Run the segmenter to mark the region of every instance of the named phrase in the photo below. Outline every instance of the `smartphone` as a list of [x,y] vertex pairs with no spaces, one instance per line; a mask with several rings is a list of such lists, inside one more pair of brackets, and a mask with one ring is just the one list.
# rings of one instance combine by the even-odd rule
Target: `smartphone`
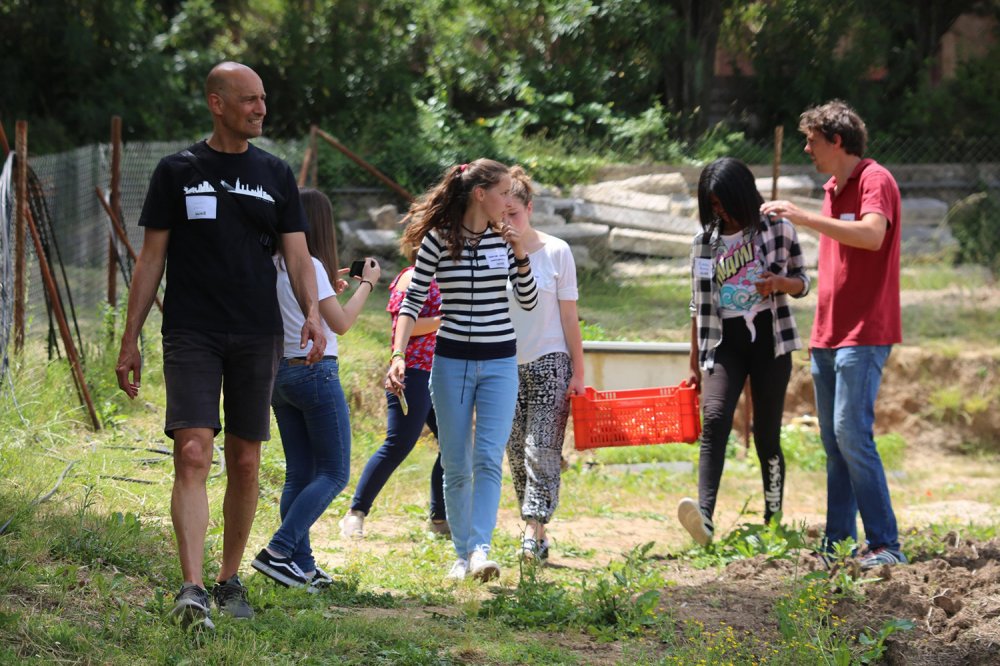
[[398,395],[400,405],[403,415],[407,415],[408,411],[408,404],[404,393],[400,392]]
[[352,262],[349,273],[350,277],[362,277],[363,271],[365,264],[365,259],[357,259]]

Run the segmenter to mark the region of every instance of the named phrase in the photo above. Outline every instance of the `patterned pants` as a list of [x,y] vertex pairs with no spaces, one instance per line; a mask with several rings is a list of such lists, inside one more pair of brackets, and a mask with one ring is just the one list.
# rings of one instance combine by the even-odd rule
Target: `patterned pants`
[[507,455],[523,519],[536,521],[543,524],[548,523],[557,507],[559,498],[563,440],[570,407],[566,394],[572,374],[572,365],[569,354],[558,352],[545,355],[532,362],[518,366],[519,383],[518,396],[510,439],[507,445]]

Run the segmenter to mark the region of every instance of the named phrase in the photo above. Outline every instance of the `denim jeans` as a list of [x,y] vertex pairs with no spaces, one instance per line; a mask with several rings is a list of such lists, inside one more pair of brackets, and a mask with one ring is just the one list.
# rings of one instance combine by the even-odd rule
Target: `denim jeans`
[[[405,395],[408,407],[407,414],[403,413],[397,395],[386,391],[388,412],[386,437],[383,444],[368,461],[359,479],[350,508],[368,514],[374,501],[392,474],[413,449],[426,423],[437,438],[437,424],[430,397],[428,371],[415,368],[407,368],[405,372]],[[443,494],[443,476],[439,454],[434,464],[430,485],[430,516],[433,520],[446,518]]]
[[827,507],[826,546],[831,549],[833,544],[849,537],[857,541],[856,517],[860,513],[867,542],[871,548],[886,547],[892,550],[899,550],[898,531],[882,462],[876,448],[873,434],[874,406],[881,380],[882,370],[891,350],[891,345],[845,347],[834,349],[813,348],[811,366],[822,441],[827,455]]
[[[430,380],[431,393],[438,424],[448,520],[456,553],[460,558],[467,558],[478,545],[490,545],[496,521],[500,495],[503,454],[510,434],[518,389],[518,375],[515,357],[477,361],[444,357],[435,354]],[[476,425],[474,435],[471,429],[474,412]]]
[[289,556],[305,572],[316,570],[309,538],[309,531],[331,502],[346,486],[349,478],[351,437],[348,408],[339,379],[337,360],[330,358],[311,365],[289,366],[285,358],[280,362],[272,398],[272,405],[276,418],[286,459],[286,477],[280,501],[281,525],[270,541],[269,548],[284,556]]

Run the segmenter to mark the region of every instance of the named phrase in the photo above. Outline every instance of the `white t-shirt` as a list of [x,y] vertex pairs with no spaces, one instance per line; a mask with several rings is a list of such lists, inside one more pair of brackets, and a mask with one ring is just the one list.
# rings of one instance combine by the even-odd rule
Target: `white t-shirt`
[[[288,274],[280,254],[275,254],[274,259],[277,270],[277,295],[283,322],[284,340],[283,357],[288,358],[305,357],[312,346],[312,341],[308,341],[305,349],[300,349],[301,329],[306,321],[293,291]],[[320,261],[313,256],[312,260],[316,274],[318,297],[319,301],[335,296],[335,292],[330,282],[325,269]],[[337,337],[320,316],[321,323],[327,342],[325,355],[334,356],[338,355]]]
[[559,300],[578,301],[578,291],[574,258],[567,243],[556,237],[543,235],[544,243],[541,248],[529,254],[532,274],[538,289],[538,301],[536,307],[529,311],[522,310],[512,292],[512,285],[508,283],[509,312],[517,338],[517,364],[527,364],[549,353],[560,352],[569,353],[560,317]]

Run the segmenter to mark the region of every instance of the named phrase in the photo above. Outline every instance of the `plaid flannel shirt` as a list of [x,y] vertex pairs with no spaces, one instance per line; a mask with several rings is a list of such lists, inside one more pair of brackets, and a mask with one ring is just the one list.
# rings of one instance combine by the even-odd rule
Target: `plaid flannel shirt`
[[[691,313],[697,320],[699,363],[702,370],[712,372],[715,350],[722,341],[722,322],[719,312],[719,288],[715,281],[716,261],[724,249],[718,225],[712,232],[700,231],[693,239],[691,256],[692,286]],[[794,297],[801,298],[809,292],[810,280],[805,271],[802,254],[794,226],[785,218],[773,219],[763,217],[761,231],[744,230],[746,236],[754,235],[758,248],[762,251],[767,270],[776,275],[799,278],[804,284],[804,290]],[[776,357],[802,347],[786,293],[774,293],[770,299]],[[707,259],[711,261],[712,275],[709,279],[696,277],[695,264],[697,259]]]

